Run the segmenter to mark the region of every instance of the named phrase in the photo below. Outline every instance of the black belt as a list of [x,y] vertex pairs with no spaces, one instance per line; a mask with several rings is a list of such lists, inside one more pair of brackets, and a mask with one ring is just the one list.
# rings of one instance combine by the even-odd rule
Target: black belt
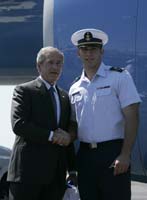
[[96,149],[100,147],[103,147],[107,145],[108,147],[108,145],[112,145],[118,143],[120,143],[120,145],[123,141],[123,139],[114,139],[116,140],[111,140],[97,143],[93,142],[93,143],[80,142],[80,147],[90,149]]

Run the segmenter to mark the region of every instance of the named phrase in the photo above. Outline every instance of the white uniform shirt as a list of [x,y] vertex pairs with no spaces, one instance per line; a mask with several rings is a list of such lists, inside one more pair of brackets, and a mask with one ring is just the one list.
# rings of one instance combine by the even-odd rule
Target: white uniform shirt
[[91,81],[85,76],[83,71],[80,79],[71,86],[69,93],[70,98],[74,115],[72,116],[73,120],[76,118],[78,125],[78,137],[80,141],[87,142],[100,142],[120,138],[124,138],[124,120],[122,112],[122,108],[123,108],[131,104],[141,102],[140,98],[137,91],[131,76],[127,70],[122,71],[124,72],[110,71],[111,66],[107,66],[103,63],[102,63],[93,79]]

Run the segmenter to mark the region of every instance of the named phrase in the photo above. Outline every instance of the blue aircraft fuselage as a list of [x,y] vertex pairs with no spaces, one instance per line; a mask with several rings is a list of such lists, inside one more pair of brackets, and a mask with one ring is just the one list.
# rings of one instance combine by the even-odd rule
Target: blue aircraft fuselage
[[146,43],[147,29],[147,11],[146,13],[147,4],[147,0],[113,0],[109,1],[105,0],[61,0],[46,0],[42,1],[38,0],[6,0],[8,1],[2,0],[0,3],[0,58],[0,83],[5,84],[19,83],[33,78],[37,76],[36,63],[36,54],[42,46],[52,45],[59,48],[64,52],[65,56],[64,71],[59,82],[61,86],[68,90],[72,81],[78,76],[80,75],[82,69],[80,60],[77,58],[76,49],[72,44],[70,38],[72,33],[80,29],[87,28],[96,28],[101,29],[109,34],[109,42],[105,47],[104,60],[105,64],[121,67],[125,67],[132,75],[142,100],[140,111],[140,124],[139,131],[132,155],[132,173],[135,174],[146,176],[147,170],[147,150],[146,146],[147,142],[147,128],[146,124],[147,118],[147,86],[146,82],[147,70],[147,47]]

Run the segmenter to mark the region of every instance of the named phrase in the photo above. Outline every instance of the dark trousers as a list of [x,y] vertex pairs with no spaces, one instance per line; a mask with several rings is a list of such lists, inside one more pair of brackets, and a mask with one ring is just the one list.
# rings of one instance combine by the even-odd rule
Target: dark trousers
[[115,200],[130,200],[131,198],[131,187],[130,170],[129,168],[128,172],[120,175],[114,176],[113,173],[113,168],[109,168],[109,167],[119,154],[121,150],[122,144],[122,140],[114,140],[112,141],[103,143],[98,145],[99,146],[95,149],[91,149],[86,145],[82,145],[81,143],[78,153],[77,157],[78,159],[78,178],[79,190],[81,198],[81,200],[106,200],[110,199]]
[[10,182],[9,196],[9,200],[62,200],[62,198],[64,191],[60,189],[62,188],[58,186],[59,185],[55,183],[49,184],[26,184]]

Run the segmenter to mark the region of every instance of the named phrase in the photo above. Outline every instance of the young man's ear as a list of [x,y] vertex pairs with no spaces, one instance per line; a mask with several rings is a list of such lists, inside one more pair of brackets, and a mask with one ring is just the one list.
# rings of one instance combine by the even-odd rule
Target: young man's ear
[[104,48],[102,46],[101,50],[101,54],[104,54]]
[[78,47],[77,52],[78,58],[80,56],[79,49]]

